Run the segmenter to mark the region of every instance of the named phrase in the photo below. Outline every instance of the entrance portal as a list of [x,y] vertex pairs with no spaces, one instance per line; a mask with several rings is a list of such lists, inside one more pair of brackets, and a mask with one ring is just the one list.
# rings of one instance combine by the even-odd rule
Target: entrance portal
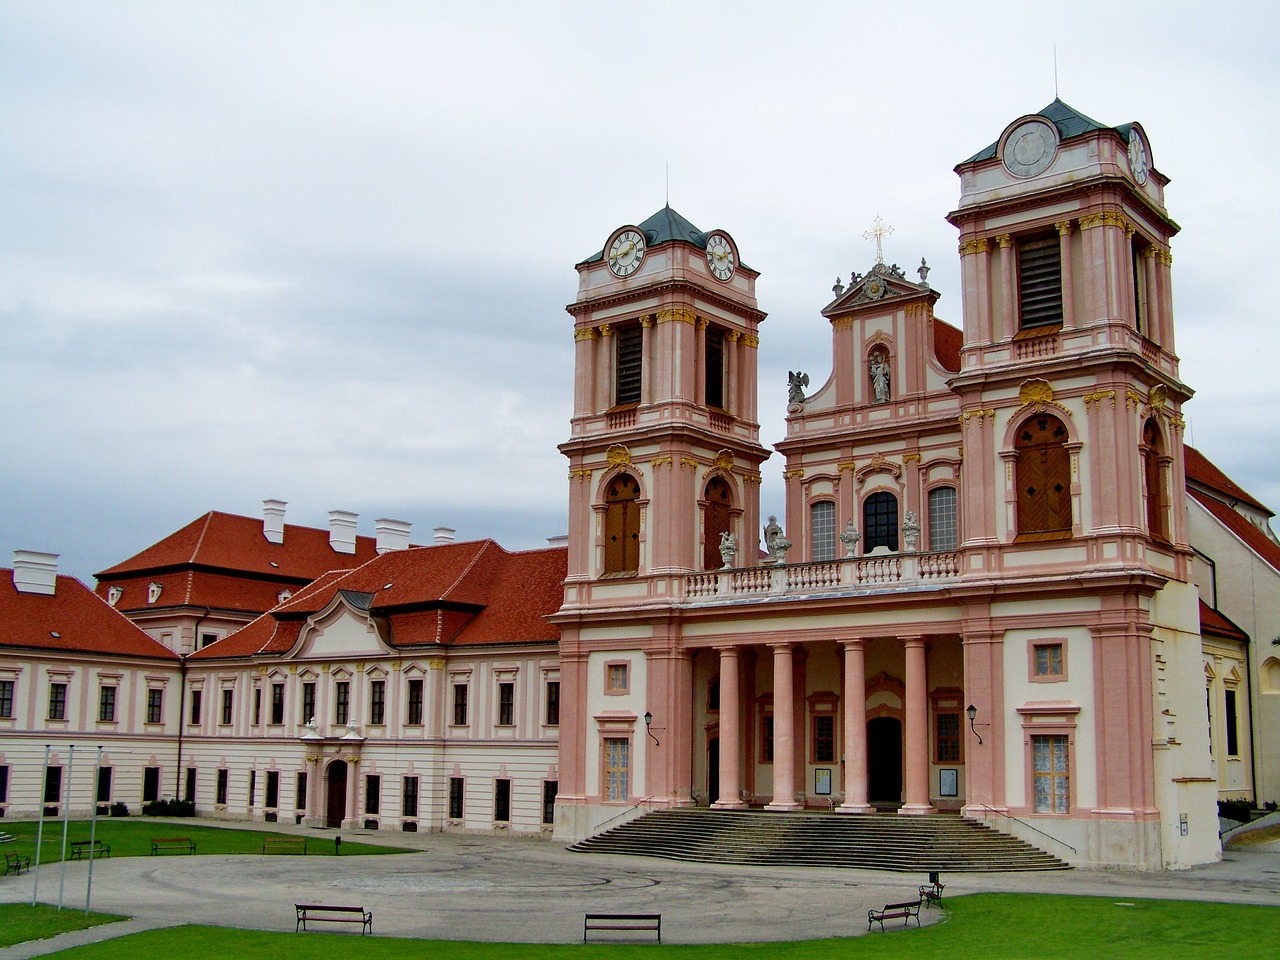
[[869,721],[867,725],[868,769],[868,799],[873,803],[879,802],[899,804],[902,800],[902,722],[895,717],[879,717]]
[[719,798],[719,741],[716,737],[708,742],[707,793],[707,801],[708,805],[715,803]]
[[347,776],[348,765],[345,761],[335,760],[329,766],[326,773],[327,789],[326,810],[325,827],[340,827],[345,815]]

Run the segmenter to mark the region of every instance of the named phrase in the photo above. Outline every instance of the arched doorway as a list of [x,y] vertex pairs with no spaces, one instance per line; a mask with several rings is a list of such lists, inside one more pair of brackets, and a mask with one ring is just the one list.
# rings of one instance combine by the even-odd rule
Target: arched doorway
[[342,760],[334,760],[328,767],[326,773],[327,792],[326,801],[326,814],[325,823],[326,827],[340,827],[346,813],[346,793],[348,764]]
[[900,803],[902,799],[902,725],[900,720],[891,716],[872,718],[867,725],[868,769],[868,799],[873,803]]
[[719,798],[719,742],[718,737],[709,740],[707,755],[707,801],[708,805],[715,803]]

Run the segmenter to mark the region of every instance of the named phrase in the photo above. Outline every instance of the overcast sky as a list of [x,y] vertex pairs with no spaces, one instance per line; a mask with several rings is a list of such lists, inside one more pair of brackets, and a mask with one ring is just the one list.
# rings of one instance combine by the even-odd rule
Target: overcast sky
[[[788,368],[823,383],[830,369],[830,326],[818,315],[837,276],[869,268],[875,251],[861,236],[878,214],[894,226],[884,256],[910,270],[927,257],[942,318],[962,323],[956,231],[944,220],[960,196],[954,166],[996,139],[1010,120],[1043,108],[1058,95],[1105,125],[1141,121],[1181,234],[1173,240],[1175,301],[1183,379],[1198,393],[1187,409],[1188,439],[1264,502],[1280,508],[1280,389],[1273,310],[1280,78],[1274,3],[1097,3],[996,5],[819,3],[48,2],[0,0],[0,565],[18,548],[61,553],[60,569],[86,580],[212,508],[259,517],[264,497],[289,501],[287,521],[325,526],[330,508],[357,510],[364,535],[382,515],[413,522],[415,543],[440,524],[521,549],[566,531],[567,465],[555,446],[569,436],[575,263],[600,249],[611,230],[670,204],[703,230],[727,229],[759,278],[762,441],[783,439]],[[766,464],[763,511],[782,513],[780,456]]]

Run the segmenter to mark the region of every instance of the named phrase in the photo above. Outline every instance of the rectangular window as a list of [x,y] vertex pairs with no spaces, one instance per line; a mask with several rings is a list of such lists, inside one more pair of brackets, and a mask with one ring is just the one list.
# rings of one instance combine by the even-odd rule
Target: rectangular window
[[836,559],[836,532],[835,503],[830,501],[822,501],[811,504],[810,510],[811,542],[811,560],[816,561],[830,561]]
[[0,680],[0,719],[13,719],[15,680]]
[[6,765],[0,765],[0,804],[7,803],[8,799],[9,767]]
[[215,804],[226,806],[227,800],[229,775],[229,771],[224,768],[217,769]]
[[813,734],[813,761],[820,763],[829,763],[835,761],[835,716],[828,714],[821,714],[812,716]]
[[365,813],[369,815],[376,815],[380,813],[380,775],[367,775],[365,779]]
[[1063,317],[1060,242],[1057,234],[1048,234],[1020,240],[1017,245],[1018,261],[1018,300],[1020,324],[1022,329],[1061,324]]
[[774,719],[772,713],[761,716],[761,762],[772,763],[774,759]]
[[61,799],[62,781],[62,766],[49,766],[46,770],[44,796],[44,804],[59,804]]
[[464,726],[467,722],[467,710],[468,688],[466,684],[454,684],[453,691],[454,695],[453,702],[453,726]]
[[1068,745],[1066,735],[1032,736],[1034,783],[1034,811],[1038,813],[1065,814],[1069,812]]
[[464,813],[464,778],[452,777],[449,781],[449,799],[448,818],[455,820],[462,820]]
[[150,688],[147,692],[146,722],[154,724],[162,723],[163,690],[155,688]]
[[310,723],[315,717],[316,695],[316,684],[312,681],[307,681],[302,684],[302,712],[301,721],[304,725]]
[[418,813],[418,791],[419,777],[403,777],[402,817],[416,817]]
[[498,724],[506,727],[514,724],[514,684],[510,682],[500,682],[498,686]]
[[278,807],[279,787],[279,775],[278,771],[267,771],[266,780],[265,803],[266,808],[274,809]]
[[231,725],[233,718],[233,713],[234,691],[231,689],[223,689],[221,692],[221,724],[226,725]]
[[259,687],[255,687],[253,693],[253,725],[257,728],[261,723],[262,697],[262,689]]
[[605,756],[605,800],[615,802],[626,801],[630,796],[630,786],[629,782],[630,768],[629,764],[630,740],[625,738],[606,738],[604,742]]
[[510,822],[511,816],[510,808],[511,800],[511,781],[507,779],[498,779],[495,784],[494,822]]
[[113,776],[113,771],[111,767],[99,767],[96,789],[96,802],[100,804],[105,804],[110,802]]
[[542,824],[554,824],[555,815],[555,798],[558,792],[558,781],[544,781],[543,786],[542,815]]
[[255,806],[256,800],[256,770],[249,770],[248,801],[248,808],[251,809]]
[[66,712],[67,684],[62,682],[54,682],[50,684],[49,696],[48,719],[53,720],[66,720]]
[[956,763],[960,761],[960,713],[936,713],[935,718],[935,739],[936,763]]
[[385,681],[375,680],[370,682],[370,725],[383,725],[385,718]]
[[1233,689],[1225,689],[1226,751],[1228,757],[1239,757],[1238,721],[1237,710],[1237,691]]
[[718,712],[720,704],[720,685],[718,679],[711,681],[708,687],[707,698],[707,710],[710,712]]
[[100,687],[99,722],[114,722],[116,718],[116,703],[117,687],[104,685]]
[[184,800],[189,803],[194,803],[196,798],[197,780],[197,768],[187,768],[186,772]]
[[559,725],[560,706],[559,702],[560,694],[560,681],[546,681],[546,715],[545,724],[550,725]]
[[285,688],[284,683],[273,683],[271,686],[271,716],[270,721],[272,725],[282,725],[284,721],[284,710]]
[[957,492],[954,487],[940,487],[929,491],[928,498],[929,520],[929,549],[935,552],[948,552],[956,550],[958,544]]
[[349,705],[350,685],[349,681],[338,681],[335,686],[335,722],[340,726],[347,725],[349,718]]
[[1034,646],[1035,656],[1034,676],[1039,677],[1063,677],[1063,645],[1059,642],[1049,644],[1038,644]]
[[629,663],[611,663],[606,666],[606,693],[623,694],[629,691]]
[[219,639],[219,635],[216,633],[202,633],[201,636],[200,647],[203,648],[215,642]]
[[423,679],[414,678],[408,680],[407,691],[408,695],[407,714],[406,723],[410,725],[420,725],[423,721]]
[[151,802],[159,799],[160,781],[160,767],[144,767],[143,774],[142,802]]
[[615,405],[640,403],[641,397],[643,335],[641,326],[637,324],[619,329],[615,332],[616,348],[616,362]]
[[705,330],[705,404],[710,407],[726,408],[724,396],[724,330],[718,327],[708,326]]
[[305,810],[308,785],[308,775],[306,771],[296,773],[295,810]]
[[190,692],[190,705],[189,724],[196,725],[200,723],[202,707],[202,690],[193,688]]

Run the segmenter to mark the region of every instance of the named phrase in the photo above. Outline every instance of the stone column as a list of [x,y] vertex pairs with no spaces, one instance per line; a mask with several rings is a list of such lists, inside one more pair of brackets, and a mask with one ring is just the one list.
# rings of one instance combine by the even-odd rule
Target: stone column
[[928,814],[934,812],[929,800],[928,720],[926,643],[924,637],[904,637],[906,673],[906,705],[904,731],[905,773],[905,801],[898,813],[906,815]]
[[765,806],[767,810],[795,810],[800,808],[795,799],[795,698],[792,648],[790,644],[770,644],[773,651],[774,679],[774,800]]
[[653,352],[652,343],[653,321],[651,317],[647,315],[640,318],[640,322],[642,333],[641,388],[641,403],[646,404],[652,402],[652,393],[651,380],[653,373]]
[[361,812],[359,808],[360,790],[360,758],[353,756],[348,759],[345,807],[345,815],[341,824],[341,829],[357,829],[360,825]]
[[1075,314],[1073,268],[1071,254],[1072,221],[1068,219],[1054,223],[1059,235],[1060,251],[1060,270],[1062,297],[1063,325],[1064,329],[1072,329],[1079,326]]
[[845,655],[845,671],[843,700],[844,716],[844,802],[836,809],[839,813],[871,813],[875,811],[868,801],[867,733],[864,640],[856,639],[841,642]]
[[739,674],[739,653],[736,647],[719,647],[720,665],[719,757],[719,785],[720,797],[712,806],[717,809],[740,809],[746,806],[741,797],[740,751],[741,753]]

